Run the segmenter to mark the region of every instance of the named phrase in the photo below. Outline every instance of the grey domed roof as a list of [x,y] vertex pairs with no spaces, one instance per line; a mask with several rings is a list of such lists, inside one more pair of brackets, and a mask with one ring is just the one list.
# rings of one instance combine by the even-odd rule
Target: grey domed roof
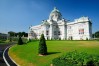
[[55,7],[54,8],[51,12],[49,16],[49,20],[52,20],[56,21],[61,20],[62,16],[59,10]]

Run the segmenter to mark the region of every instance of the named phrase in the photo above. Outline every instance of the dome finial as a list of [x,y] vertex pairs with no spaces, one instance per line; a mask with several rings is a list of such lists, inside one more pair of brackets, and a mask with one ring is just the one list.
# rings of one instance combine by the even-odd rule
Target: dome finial
[[53,10],[51,11],[53,12],[57,12],[55,11],[59,12],[59,11],[55,6]]
[[54,9],[57,9],[55,6]]

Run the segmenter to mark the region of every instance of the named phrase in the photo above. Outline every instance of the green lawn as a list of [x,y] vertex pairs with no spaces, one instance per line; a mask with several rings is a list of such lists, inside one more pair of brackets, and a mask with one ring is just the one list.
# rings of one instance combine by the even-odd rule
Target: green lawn
[[7,42],[3,40],[0,40],[0,44],[3,44]]
[[33,41],[35,42],[31,42],[27,44],[23,45],[16,45],[10,48],[9,55],[21,66],[50,66],[51,62],[52,59],[70,51],[77,50],[79,52],[87,52],[89,54],[99,55],[99,41],[46,41],[49,55],[45,56],[38,56],[38,43],[40,42],[36,41]]
[[0,40],[0,44],[6,44],[11,42],[8,40]]

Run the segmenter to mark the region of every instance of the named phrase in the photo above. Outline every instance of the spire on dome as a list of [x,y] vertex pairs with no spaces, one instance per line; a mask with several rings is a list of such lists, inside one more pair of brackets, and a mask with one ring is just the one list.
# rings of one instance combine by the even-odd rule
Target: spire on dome
[[59,11],[55,6],[54,9],[53,8],[52,12],[59,12]]
[[54,10],[57,10],[56,6],[55,8],[54,6]]

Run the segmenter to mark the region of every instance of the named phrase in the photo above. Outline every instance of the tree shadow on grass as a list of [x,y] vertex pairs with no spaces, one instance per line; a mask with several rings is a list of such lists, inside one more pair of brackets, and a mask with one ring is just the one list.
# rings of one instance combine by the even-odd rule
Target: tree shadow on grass
[[48,52],[48,55],[57,54],[62,52]]

